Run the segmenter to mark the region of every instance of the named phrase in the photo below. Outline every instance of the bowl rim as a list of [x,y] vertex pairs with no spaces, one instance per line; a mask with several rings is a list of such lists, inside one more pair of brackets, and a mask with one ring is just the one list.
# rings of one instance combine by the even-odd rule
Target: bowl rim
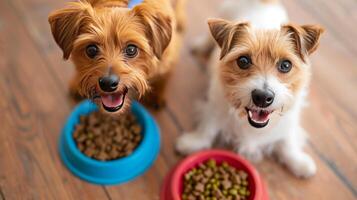
[[[148,170],[150,166],[154,163],[159,154],[161,142],[160,133],[160,129],[155,120],[149,113],[140,103],[133,101],[131,108],[132,112],[137,116],[140,115],[141,120],[141,124],[143,128],[142,132],[143,138],[137,148],[128,156],[109,161],[101,161],[88,157],[78,149],[73,138],[73,133],[75,125],[78,124],[79,116],[87,115],[98,110],[97,106],[91,100],[84,100],[77,105],[71,112],[66,121],[59,140],[59,150],[60,156],[65,166],[75,175],[83,180],[96,184],[107,185],[112,185],[127,182],[139,176]],[[132,174],[128,174],[124,177],[101,178],[94,175],[91,176],[83,172],[70,161],[68,153],[69,153],[80,163],[85,163],[90,166],[97,167],[106,167],[121,166],[132,162],[136,162],[144,154],[146,155],[147,162],[143,163],[139,170]],[[156,148],[151,148],[152,153],[148,155],[145,152],[152,141],[154,141]]]
[[[76,147],[75,142],[72,136],[74,130],[70,131],[68,126],[68,128],[65,132],[65,140],[70,142],[68,144],[70,149],[72,149],[75,156],[87,163],[93,165],[103,166],[118,165],[124,162],[129,162],[136,157],[139,156],[141,151],[144,151],[145,142],[147,137],[143,136],[146,134],[143,134],[142,140],[132,153],[128,156],[122,157],[114,160],[106,161],[102,161],[91,158],[87,156],[83,153]],[[84,104],[89,103],[89,106],[93,106],[96,104],[86,100],[82,102],[81,101],[80,105],[75,108],[69,117],[68,121],[67,121],[66,125],[70,126],[74,125],[74,126],[78,123],[75,123],[73,118],[77,118],[78,116],[82,116],[87,115],[98,110],[97,106],[94,110],[94,106],[88,113],[89,114],[84,114],[81,112]],[[131,109],[134,114],[139,113],[143,118],[143,126],[147,128],[149,121],[153,118],[146,112],[145,112],[143,107],[138,102],[134,101],[131,106]],[[143,128],[142,131],[146,133],[150,130],[148,130]]]
[[246,160],[237,154],[230,151],[218,149],[212,149],[208,150],[205,150],[194,153],[187,157],[178,164],[173,170],[171,180],[169,180],[170,187],[166,186],[166,189],[169,189],[172,196],[174,200],[179,200],[181,195],[179,189],[178,185],[180,184],[182,176],[190,167],[187,167],[189,164],[190,166],[199,164],[198,160],[202,158],[208,159],[213,157],[213,159],[217,156],[221,156],[238,162],[243,165],[247,169],[247,173],[251,174],[252,179],[254,182],[255,192],[254,199],[261,199],[263,195],[263,189],[264,185],[256,169]]

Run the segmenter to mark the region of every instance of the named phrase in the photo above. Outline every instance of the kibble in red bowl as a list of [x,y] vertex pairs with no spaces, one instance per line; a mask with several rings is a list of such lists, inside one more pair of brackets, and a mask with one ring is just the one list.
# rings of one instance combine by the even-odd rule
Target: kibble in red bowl
[[[166,200],[203,199],[218,199],[222,200],[229,199],[262,200],[269,200],[265,185],[263,183],[258,173],[252,165],[235,153],[223,150],[208,150],[199,152],[187,157],[172,170],[165,179],[161,191],[161,200]],[[205,170],[201,169],[202,173],[206,176],[218,176],[212,185],[210,186],[201,183],[203,177],[197,178],[197,182],[191,183],[189,187],[186,182],[193,178],[191,174],[203,167]],[[228,177],[223,177],[226,172],[216,173],[219,169],[207,171],[207,166],[202,165],[215,165],[228,171]],[[240,181],[232,179],[239,178],[235,175],[239,176]],[[221,194],[216,194],[218,188]],[[223,181],[228,179],[230,183]],[[218,177],[219,183],[216,182]]]
[[183,192],[181,196],[182,200],[224,200],[222,199],[231,200],[244,200],[248,199],[250,195],[248,179],[248,175],[245,171],[236,169],[236,168],[228,164],[227,162],[217,163],[215,159],[209,159],[208,161],[201,163],[184,174],[184,181]]

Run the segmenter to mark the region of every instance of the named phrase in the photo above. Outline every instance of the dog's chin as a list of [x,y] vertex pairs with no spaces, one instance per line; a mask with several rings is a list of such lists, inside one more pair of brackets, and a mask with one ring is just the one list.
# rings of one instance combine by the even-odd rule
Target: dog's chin
[[117,91],[109,93],[101,93],[96,95],[94,99],[98,106],[102,108],[102,111],[113,114],[122,112],[129,103],[129,100],[127,96],[128,90],[129,89],[125,88],[124,89]]
[[247,113],[247,115],[248,121],[251,126],[255,128],[262,128],[266,127],[269,123],[271,114],[275,111],[261,108],[252,108],[246,107],[245,109]]

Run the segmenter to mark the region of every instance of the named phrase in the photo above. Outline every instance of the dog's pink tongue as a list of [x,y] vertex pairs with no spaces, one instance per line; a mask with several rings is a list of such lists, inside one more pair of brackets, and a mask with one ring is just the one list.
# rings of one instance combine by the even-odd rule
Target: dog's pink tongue
[[252,116],[251,118],[256,121],[259,121],[264,122],[268,120],[269,116],[270,113],[266,111],[252,111]]
[[117,107],[122,104],[123,98],[122,99],[122,94],[111,94],[109,95],[105,95],[101,96],[102,103],[107,107],[113,108]]

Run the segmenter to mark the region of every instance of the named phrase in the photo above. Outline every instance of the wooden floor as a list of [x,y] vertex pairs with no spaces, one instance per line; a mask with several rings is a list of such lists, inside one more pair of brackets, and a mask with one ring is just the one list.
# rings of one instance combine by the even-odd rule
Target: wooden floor
[[[158,194],[162,180],[170,168],[182,158],[176,155],[173,148],[175,138],[184,130],[190,130],[194,125],[192,121],[192,104],[197,100],[203,98],[207,85],[207,75],[203,66],[199,66],[189,53],[190,43],[208,29],[204,20],[215,15],[215,11],[221,0],[198,0],[190,1],[187,9],[189,22],[184,46],[179,64],[169,84],[168,99],[168,107],[160,112],[154,114],[161,127],[162,133],[162,148],[161,153],[154,165],[145,175],[130,183],[120,186],[105,187],[92,185],[77,179],[62,165],[57,153],[57,140],[65,120],[75,103],[68,97],[68,82],[73,72],[72,63],[62,61],[60,51],[53,41],[47,21],[47,16],[50,11],[63,6],[66,0],[0,0],[0,186],[0,199],[51,199],[68,200],[88,199],[153,200],[158,199]],[[303,114],[303,125],[310,133],[311,140],[307,148],[318,164],[318,174],[310,180],[296,179],[285,169],[271,160],[267,160],[260,164],[256,165],[268,185],[271,200],[348,200],[357,199],[357,0],[284,0],[293,21],[301,23],[321,23],[327,30],[322,40],[321,47],[313,57],[313,79],[310,94],[310,104]]]

